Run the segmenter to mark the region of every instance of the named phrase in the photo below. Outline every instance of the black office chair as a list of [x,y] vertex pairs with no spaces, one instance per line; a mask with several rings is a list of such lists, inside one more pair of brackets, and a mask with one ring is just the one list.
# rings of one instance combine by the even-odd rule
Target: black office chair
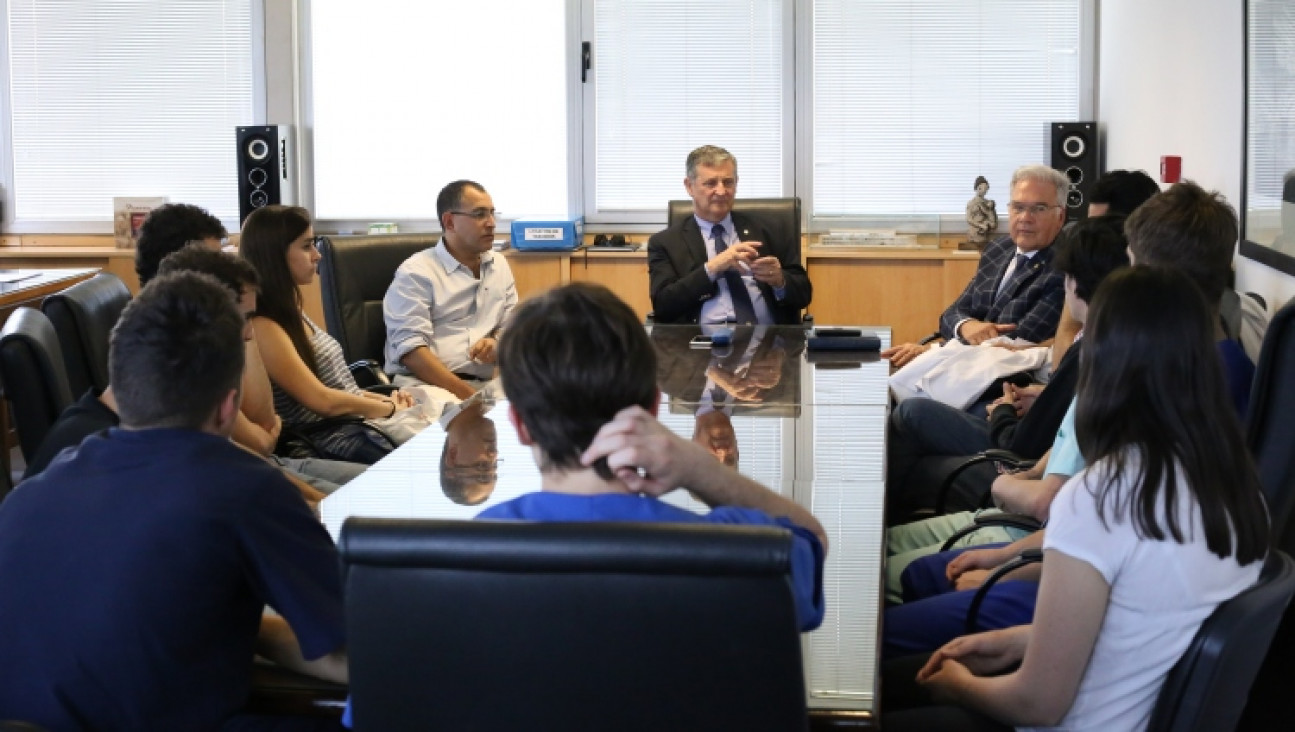
[[50,428],[60,415],[73,401],[65,370],[64,361],[58,337],[49,319],[38,310],[21,306],[13,312],[0,331],[0,384],[5,398],[11,406],[23,458],[30,461]]
[[[1295,408],[1295,301],[1280,308],[1270,321],[1258,359],[1247,419],[1247,436],[1265,492],[1273,527],[1272,544],[1289,553],[1295,548],[1295,527],[1291,519],[1295,498],[1295,427],[1289,416]],[[1272,643],[1264,665],[1254,685],[1242,727],[1248,729],[1266,728],[1265,722],[1275,719],[1285,720],[1288,715],[1289,682],[1295,672],[1295,611],[1288,611]]]
[[101,393],[109,384],[108,364],[109,340],[111,331],[131,297],[129,289],[118,277],[109,273],[100,273],[44,300],[41,309],[53,325],[59,339],[71,393],[75,396],[84,394],[90,387]]
[[[437,243],[439,236],[425,235],[323,237],[319,245],[321,290],[326,329],[341,345],[346,360],[361,387],[368,387],[386,381],[382,369],[386,332],[382,311],[383,299],[399,265],[414,254]],[[374,373],[366,376],[364,367],[356,365],[368,362]]]
[[1157,699],[1148,728],[1148,732],[1203,732],[1235,729],[1245,707],[1249,691],[1283,614],[1295,593],[1295,563],[1283,552],[1274,549],[1267,558],[1259,583],[1219,606],[1203,624],[1186,651],[1170,672]]
[[350,678],[356,729],[471,729],[658,730],[691,729],[796,730],[808,727],[800,642],[789,580],[790,535],[779,529],[704,525],[422,521],[351,518],[344,524],[339,545],[344,564]]
[[[800,259],[801,227],[802,216],[800,199],[796,197],[787,198],[762,198],[734,199],[732,211],[758,219],[776,240],[793,242],[795,259]],[[668,201],[667,225],[672,227],[694,213],[694,202],[690,199]]]

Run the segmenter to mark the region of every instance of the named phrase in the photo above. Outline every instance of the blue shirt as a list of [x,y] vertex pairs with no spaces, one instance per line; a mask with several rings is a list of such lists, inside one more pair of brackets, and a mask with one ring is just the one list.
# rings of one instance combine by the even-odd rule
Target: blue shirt
[[797,617],[801,631],[812,631],[822,623],[824,612],[822,577],[824,551],[818,539],[810,530],[796,525],[784,517],[774,518],[758,510],[733,507],[719,507],[702,516],[647,496],[621,494],[575,495],[541,491],[524,495],[488,508],[478,515],[477,519],[503,519],[541,521],[623,521],[721,524],[775,526],[791,531],[793,538],[791,557],[791,579]]
[[51,729],[217,729],[247,703],[254,647],[265,605],[273,607],[293,628],[305,658],[314,660],[345,645],[339,560],[330,537],[292,485],[278,471],[219,436],[186,430],[155,429],[136,431],[112,429],[60,454],[43,473],[21,484],[0,506],[0,661],[6,669],[0,688],[0,718],[20,718]]

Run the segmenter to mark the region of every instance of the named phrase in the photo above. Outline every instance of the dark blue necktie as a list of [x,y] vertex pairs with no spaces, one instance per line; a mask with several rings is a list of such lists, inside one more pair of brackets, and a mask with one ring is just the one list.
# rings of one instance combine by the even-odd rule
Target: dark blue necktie
[[[752,324],[757,322],[753,305],[748,291],[739,272],[733,269],[724,271],[724,278],[727,284],[735,315],[736,322],[743,324]],[[728,248],[725,242],[725,231],[721,224],[715,224],[712,230],[712,236],[717,256]]]
[[997,300],[1006,296],[1010,298],[1010,292],[1014,288],[1014,284],[1023,278],[1029,270],[1030,260],[1025,254],[1018,253],[1015,257],[1015,266],[1010,275],[1010,279],[1005,277],[995,298]]

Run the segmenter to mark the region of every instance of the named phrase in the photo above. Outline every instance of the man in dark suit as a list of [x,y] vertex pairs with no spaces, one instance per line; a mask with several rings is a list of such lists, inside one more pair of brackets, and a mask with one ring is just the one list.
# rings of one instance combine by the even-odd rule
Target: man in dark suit
[[[1069,186],[1065,175],[1046,166],[1030,165],[1017,169],[1012,176],[1009,209],[1009,235],[992,242],[983,249],[976,273],[964,291],[940,317],[940,336],[946,340],[958,338],[974,346],[1000,335],[1009,334],[1030,342],[1041,343],[1054,336],[1064,300],[1064,277],[1051,268],[1052,253],[1051,246],[1065,221],[1065,201]],[[896,367],[902,367],[931,346],[908,343],[895,346],[880,353]]]
[[694,215],[651,237],[648,246],[650,290],[655,320],[662,323],[724,323],[794,324],[800,321],[801,310],[810,304],[813,289],[798,256],[798,242],[776,241],[759,221],[731,211],[737,186],[736,160],[727,150],[714,146],[702,146],[692,151],[687,158],[685,187],[694,202]]

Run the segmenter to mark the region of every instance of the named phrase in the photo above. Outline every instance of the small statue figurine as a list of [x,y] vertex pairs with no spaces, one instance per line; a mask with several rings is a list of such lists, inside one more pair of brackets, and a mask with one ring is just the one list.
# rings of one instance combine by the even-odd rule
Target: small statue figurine
[[966,204],[966,220],[969,226],[966,246],[961,248],[981,250],[999,224],[994,201],[984,197],[989,188],[988,181],[982,176],[977,176],[974,186],[975,196]]

